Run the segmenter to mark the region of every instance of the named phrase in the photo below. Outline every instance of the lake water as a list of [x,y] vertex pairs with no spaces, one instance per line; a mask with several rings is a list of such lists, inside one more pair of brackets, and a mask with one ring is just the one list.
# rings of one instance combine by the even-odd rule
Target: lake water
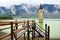
[[44,22],[44,24],[48,24],[50,27],[50,34],[51,38],[60,38],[60,19],[45,19]]
[[[60,38],[60,19],[44,19],[43,24],[45,24],[43,25],[48,24],[49,27],[50,25],[50,37],[53,38]],[[9,33],[11,32],[9,31],[10,29],[9,30],[5,30],[4,32]],[[5,28],[5,26],[0,26],[0,28]],[[34,19],[37,21],[38,21],[38,19]],[[7,25],[6,27],[8,27]],[[24,20],[24,19],[23,18],[23,20]],[[27,20],[28,20],[28,19],[27,18]],[[20,28],[20,27],[19,26],[19,28]]]

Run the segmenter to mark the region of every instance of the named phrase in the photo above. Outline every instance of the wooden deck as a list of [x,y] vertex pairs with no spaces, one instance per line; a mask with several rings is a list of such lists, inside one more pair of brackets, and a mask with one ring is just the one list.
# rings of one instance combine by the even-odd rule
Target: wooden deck
[[[8,34],[4,32],[0,32],[0,37],[5,36],[3,35]],[[60,40],[60,39],[54,38],[50,38],[50,40]],[[21,37],[17,40],[24,40],[24,37]],[[39,40],[44,40],[44,38],[40,38],[38,37]],[[25,37],[26,39],[27,40],[27,37]],[[32,40],[32,38],[29,39]],[[37,40],[37,38],[34,39]]]
[[[43,38],[38,38],[40,37],[36,38],[34,39],[36,40],[46,40]],[[50,40],[60,40],[60,39],[54,38],[50,38]],[[20,39],[18,40],[24,40],[24,37],[20,37]],[[27,37],[25,37],[26,39],[27,40]],[[29,39],[32,40],[32,38]]]
[[7,35],[7,33],[0,31],[0,37],[4,36],[6,33]]

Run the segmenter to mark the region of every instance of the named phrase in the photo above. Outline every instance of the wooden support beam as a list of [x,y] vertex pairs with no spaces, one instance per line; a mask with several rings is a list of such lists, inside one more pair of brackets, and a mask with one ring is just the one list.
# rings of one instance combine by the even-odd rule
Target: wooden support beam
[[33,30],[32,32],[32,40],[33,40]]
[[27,22],[27,26],[28,28],[27,33],[28,37],[27,40],[30,40],[30,36],[29,27],[29,19]]
[[25,36],[25,32],[24,35],[24,40],[26,40]]
[[36,25],[34,20],[32,20],[32,40],[35,40],[35,31]]
[[32,40],[33,40],[33,19],[32,21]]
[[34,40],[35,40],[35,32],[36,24],[34,20],[33,24],[34,22],[34,31],[33,29],[34,36]]
[[50,26],[48,26],[48,40],[50,40]]
[[16,23],[15,25],[16,27],[16,31],[18,28],[18,23]]
[[[25,32],[24,35],[24,40],[26,40],[25,36]],[[24,21],[24,28],[25,26],[25,19]]]
[[45,24],[45,40],[47,40],[47,24]]
[[[16,30],[18,30],[18,23],[16,23],[15,26],[16,26]],[[17,33],[16,31],[16,36],[15,40],[19,40],[17,38]]]
[[13,22],[11,22],[11,40],[13,40]]

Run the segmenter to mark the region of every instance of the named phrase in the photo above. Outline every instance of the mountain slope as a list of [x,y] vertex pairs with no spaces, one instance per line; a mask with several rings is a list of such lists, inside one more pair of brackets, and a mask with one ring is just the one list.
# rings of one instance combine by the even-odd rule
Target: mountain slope
[[[38,13],[39,5],[26,4],[22,3],[24,4],[17,5],[13,5],[9,8],[4,7],[0,7],[0,17],[7,16],[11,16],[16,17],[16,16],[20,18],[38,18]],[[52,5],[48,4],[43,4],[42,7],[43,5],[44,14],[44,18],[60,18],[60,8],[59,10],[56,6],[55,8],[55,4],[50,4]]]

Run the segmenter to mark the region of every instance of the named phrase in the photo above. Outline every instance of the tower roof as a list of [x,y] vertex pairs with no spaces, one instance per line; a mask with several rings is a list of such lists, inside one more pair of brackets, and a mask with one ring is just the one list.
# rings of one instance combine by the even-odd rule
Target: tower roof
[[39,9],[43,9],[42,5],[40,5]]

